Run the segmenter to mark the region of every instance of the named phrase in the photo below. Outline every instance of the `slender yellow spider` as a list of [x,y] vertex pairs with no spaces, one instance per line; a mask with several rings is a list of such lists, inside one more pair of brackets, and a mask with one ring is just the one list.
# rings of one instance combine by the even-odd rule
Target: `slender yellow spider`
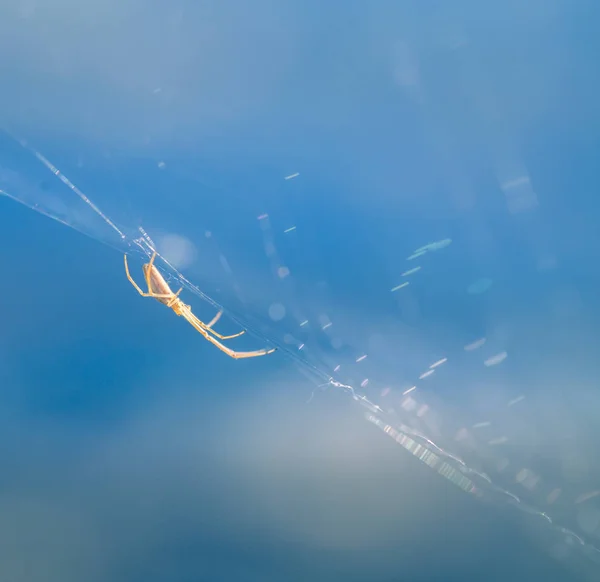
[[226,340],[241,336],[244,331],[232,335],[224,336],[215,331],[211,328],[220,318],[223,312],[219,311],[216,315],[208,324],[201,321],[193,314],[190,306],[183,303],[178,297],[183,288],[174,294],[166,281],[154,264],[156,256],[156,251],[152,256],[149,263],[143,265],[144,278],[148,288],[148,292],[144,292],[133,279],[128,269],[127,255],[124,255],[125,270],[128,279],[141,296],[154,298],[171,309],[179,316],[183,317],[207,340],[229,356],[235,359],[249,358],[266,355],[274,352],[277,348],[242,352],[231,350],[215,338]]

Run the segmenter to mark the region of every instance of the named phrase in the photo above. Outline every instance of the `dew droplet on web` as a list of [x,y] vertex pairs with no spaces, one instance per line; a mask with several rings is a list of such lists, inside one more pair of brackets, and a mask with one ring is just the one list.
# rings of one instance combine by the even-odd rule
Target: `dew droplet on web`
[[507,405],[510,406],[512,406],[524,400],[525,398],[524,394],[519,396],[509,401]]
[[452,243],[452,239],[447,238],[429,245],[429,250],[435,251],[440,250],[441,250],[447,247]]
[[439,360],[430,365],[430,369],[432,369],[436,368],[441,365],[447,362],[447,358],[443,358]]
[[489,358],[484,361],[484,366],[489,367],[497,365],[504,361],[507,357],[507,352],[502,352],[500,353],[495,355]]
[[488,441],[488,444],[492,446],[504,444],[508,442],[508,438],[505,436],[500,436],[502,437],[495,438]]
[[485,344],[486,340],[486,338],[481,338],[465,346],[464,349],[466,351],[473,351],[481,347]]
[[491,422],[487,421],[482,421],[484,422],[479,422],[473,425],[473,428],[476,429],[489,427],[491,426]]
[[327,314],[322,314],[318,316],[318,320],[321,326],[323,327],[331,323],[331,322]]
[[408,281],[392,288],[391,291],[391,292],[395,292],[399,290],[408,286],[409,284],[409,282]]
[[421,270],[421,266],[417,266],[402,273],[401,276],[405,277],[413,274]]

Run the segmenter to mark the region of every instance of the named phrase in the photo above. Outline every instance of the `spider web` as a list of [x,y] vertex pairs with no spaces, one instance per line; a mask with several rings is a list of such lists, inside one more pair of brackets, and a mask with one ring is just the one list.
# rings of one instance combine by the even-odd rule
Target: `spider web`
[[[144,227],[121,226],[125,219],[105,212],[51,161],[23,140],[17,145],[11,135],[3,138],[12,145],[0,171],[1,194],[117,250],[142,260],[157,252],[159,268],[171,284],[178,283],[213,308],[223,313],[267,346],[274,346],[314,385],[310,400],[318,399],[320,389],[338,389],[364,410],[364,417],[425,464],[469,494],[486,501],[507,505],[521,512],[532,525],[547,530],[549,548],[561,547],[560,557],[591,576],[600,562],[600,552],[593,541],[599,534],[598,524],[590,516],[596,515],[600,493],[592,487],[598,475],[566,480],[541,456],[531,452],[533,441],[548,443],[559,429],[542,429],[530,421],[539,406],[520,391],[497,387],[502,381],[501,369],[512,357],[497,337],[474,337],[458,346],[449,341],[437,341],[438,357],[424,364],[421,356],[398,367],[397,352],[402,341],[394,342],[395,329],[387,329],[364,340],[355,321],[350,325],[339,307],[327,298],[330,291],[325,283],[303,301],[298,298],[306,292],[293,274],[302,261],[301,235],[290,212],[260,213],[255,216],[257,239],[261,241],[278,301],[256,307],[256,297],[232,267],[214,232],[204,231],[204,241],[214,249],[220,269],[220,279],[211,281],[216,294],[208,294],[181,270]],[[403,266],[386,291],[405,313],[415,308],[409,293],[433,272],[448,269],[443,257],[453,252],[453,241],[446,237],[406,249]],[[455,387],[463,381],[465,367],[474,384],[497,384],[495,406],[465,412],[438,397],[440,388]],[[483,296],[492,285],[492,280],[484,277],[467,285],[468,295]],[[284,187],[293,186],[300,176],[296,171],[281,178]],[[58,195],[54,179],[64,191]]]

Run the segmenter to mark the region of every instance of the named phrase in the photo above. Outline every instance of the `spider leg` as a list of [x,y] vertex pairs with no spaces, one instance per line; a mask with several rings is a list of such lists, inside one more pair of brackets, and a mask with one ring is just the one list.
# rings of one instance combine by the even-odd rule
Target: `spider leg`
[[206,328],[197,324],[201,322],[190,311],[186,311],[181,314],[204,338],[233,359],[241,359],[262,356],[275,352],[276,348],[256,350],[255,351],[239,352],[233,350],[225,346],[211,335]]
[[148,264],[148,272],[151,272],[152,268],[154,264],[154,261],[157,255],[156,251],[154,251]]
[[207,324],[206,323],[207,328],[212,328],[215,323],[220,319],[223,313],[223,311],[222,310],[218,312],[211,321]]
[[223,335],[219,333],[212,329],[212,325],[221,317],[222,311],[217,314],[213,320],[207,324],[200,320],[196,317],[188,306],[185,306],[189,308],[185,310],[185,314],[182,309],[182,315],[191,323],[192,318],[196,325],[200,326],[212,335],[222,340],[226,340],[235,338],[240,336],[244,334],[245,330],[235,334],[229,335]]
[[[220,319],[223,314],[223,310],[220,310],[215,316],[208,324],[205,324],[207,329],[208,328],[212,328],[215,323]],[[221,338],[222,339],[228,339],[241,336],[245,333],[245,330],[242,330],[242,331],[237,334],[236,334],[229,336],[222,336],[219,334],[215,332],[211,331],[212,334],[216,336]]]
[[126,274],[127,277],[130,282],[139,293],[139,294],[143,296],[147,296],[149,295],[145,293],[142,290],[133,279],[129,271],[127,257],[126,253],[124,256],[124,262]]

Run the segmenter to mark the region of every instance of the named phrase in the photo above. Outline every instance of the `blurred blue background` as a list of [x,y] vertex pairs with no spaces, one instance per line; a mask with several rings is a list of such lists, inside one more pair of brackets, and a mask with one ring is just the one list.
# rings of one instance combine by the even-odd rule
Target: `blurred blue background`
[[[363,410],[344,392],[324,388],[319,373],[353,385],[393,418],[425,434],[591,544],[600,544],[598,397],[598,186],[599,123],[598,6],[590,1],[473,2],[251,2],[59,2],[51,6],[23,0],[0,6],[0,125],[0,233],[4,294],[0,332],[0,405],[2,450],[0,575],[8,581],[184,581],[543,580],[596,579],[598,568],[572,541],[502,503],[482,503],[445,480],[364,420]],[[270,357],[234,362],[204,341],[191,327],[154,301],[140,298],[124,277],[121,252],[132,248],[34,155],[46,156],[133,240],[142,226],[168,261],[256,332],[231,342],[236,349],[259,349],[269,342],[286,347]],[[211,319],[215,309],[187,290],[182,296],[201,319]],[[218,330],[235,333],[238,324],[223,317]],[[141,259],[131,256],[133,275],[141,282]]]

